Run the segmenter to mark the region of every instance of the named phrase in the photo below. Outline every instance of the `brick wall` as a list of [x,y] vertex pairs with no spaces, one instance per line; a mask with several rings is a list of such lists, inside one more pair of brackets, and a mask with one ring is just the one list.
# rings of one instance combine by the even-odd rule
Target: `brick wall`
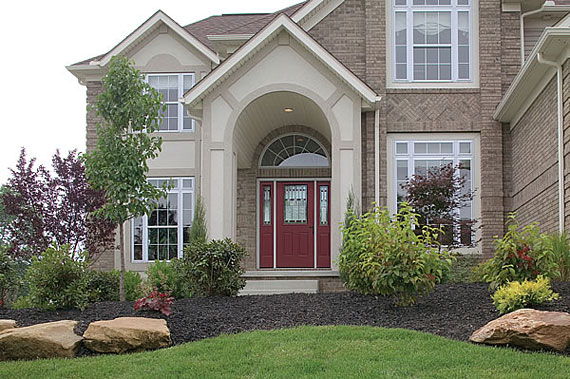
[[510,130],[510,137],[512,141],[512,210],[517,213],[517,219],[522,225],[537,221],[543,231],[549,232],[558,229],[558,205],[557,124],[557,90],[556,77],[554,77],[524,115]]
[[[96,144],[97,139],[96,130],[97,124],[102,121],[100,117],[98,117],[92,109],[88,108],[86,120],[86,151],[88,152],[93,150]],[[114,250],[108,250],[103,252],[95,263],[91,265],[91,269],[102,271],[110,271],[115,268],[114,265]],[[87,105],[91,106],[95,104],[98,96],[102,91],[102,83],[98,81],[94,82],[89,81],[86,85],[87,89]]]
[[365,78],[366,66],[366,47],[365,42],[366,36],[365,11],[365,0],[347,0],[330,14],[330,15],[309,31],[309,34],[331,53],[354,73],[361,78]]

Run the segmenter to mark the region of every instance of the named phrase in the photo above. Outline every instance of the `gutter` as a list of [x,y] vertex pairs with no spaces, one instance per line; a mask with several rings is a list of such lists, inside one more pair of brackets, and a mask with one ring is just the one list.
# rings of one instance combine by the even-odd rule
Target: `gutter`
[[548,0],[539,8],[535,10],[530,11],[521,14],[520,19],[520,42],[521,64],[521,68],[525,61],[525,47],[524,26],[524,19],[529,16],[530,16],[544,12],[570,12],[570,6],[564,6],[556,5],[552,0]]
[[558,113],[557,117],[558,131],[558,195],[559,233],[563,233],[565,229],[564,227],[565,219],[564,178],[564,158],[563,123],[563,77],[562,66],[560,63],[544,59],[543,54],[539,52],[537,56],[539,63],[556,68],[557,72],[557,101]]

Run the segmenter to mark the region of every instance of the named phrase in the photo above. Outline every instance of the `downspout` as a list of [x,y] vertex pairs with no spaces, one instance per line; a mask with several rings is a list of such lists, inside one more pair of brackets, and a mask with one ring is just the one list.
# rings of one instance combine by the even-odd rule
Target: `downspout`
[[534,10],[521,14],[520,19],[520,41],[521,49],[520,47],[521,55],[521,67],[523,66],[525,61],[524,30],[524,19],[529,16],[543,12],[545,9],[545,7],[551,7],[556,5],[553,1],[545,1],[539,9]]
[[557,118],[558,128],[558,180],[559,204],[558,208],[559,216],[559,231],[560,233],[564,232],[565,215],[564,182],[564,154],[563,150],[564,146],[563,135],[563,92],[562,94],[563,80],[562,66],[560,63],[544,59],[542,53],[538,53],[538,62],[556,68],[557,70],[557,100],[558,114]]
[[380,145],[379,141],[380,135],[380,103],[382,99],[382,95],[375,98],[375,109],[374,132],[374,157],[375,161],[374,188],[375,188],[374,199],[376,206],[380,206],[380,174],[379,170],[380,164]]

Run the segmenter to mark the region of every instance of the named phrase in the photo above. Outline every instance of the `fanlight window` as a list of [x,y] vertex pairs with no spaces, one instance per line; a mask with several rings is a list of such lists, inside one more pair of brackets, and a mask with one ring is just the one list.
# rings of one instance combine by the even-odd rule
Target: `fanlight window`
[[300,134],[293,134],[280,137],[268,145],[263,154],[260,163],[260,167],[281,167],[285,168],[292,167],[329,167],[329,160],[323,147],[318,142],[311,138]]

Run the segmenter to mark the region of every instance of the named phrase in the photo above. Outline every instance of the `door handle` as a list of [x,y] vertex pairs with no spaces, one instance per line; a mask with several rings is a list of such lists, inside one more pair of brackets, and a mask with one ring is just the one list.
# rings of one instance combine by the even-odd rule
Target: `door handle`
[[309,226],[309,227],[311,230],[314,235],[314,226]]

